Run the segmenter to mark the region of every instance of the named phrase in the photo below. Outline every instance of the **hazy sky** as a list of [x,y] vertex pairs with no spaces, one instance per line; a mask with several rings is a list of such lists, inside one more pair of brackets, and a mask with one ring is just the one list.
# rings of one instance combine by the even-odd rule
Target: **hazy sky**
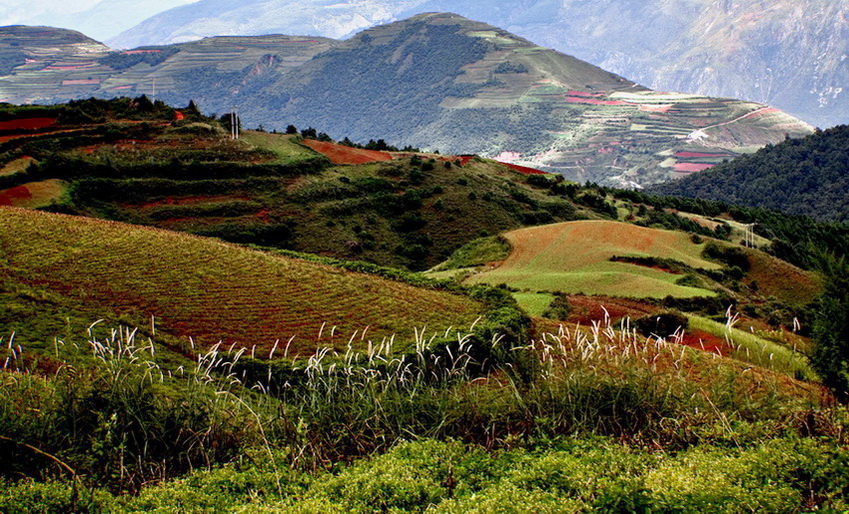
[[153,15],[168,9],[196,1],[197,0],[0,0],[0,26],[16,24],[47,25],[77,30],[101,41],[112,37]]

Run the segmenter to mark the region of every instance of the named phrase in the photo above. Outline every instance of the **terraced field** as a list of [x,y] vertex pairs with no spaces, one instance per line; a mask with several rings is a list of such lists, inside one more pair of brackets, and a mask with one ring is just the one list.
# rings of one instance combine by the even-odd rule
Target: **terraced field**
[[105,318],[124,317],[142,325],[154,315],[158,330],[184,339],[191,336],[198,345],[210,345],[220,341],[251,349],[255,344],[259,355],[266,355],[278,339],[285,342],[294,337],[290,351],[308,355],[319,344],[344,348],[351,337],[358,346],[397,334],[397,349],[411,343],[414,328],[444,331],[450,327],[468,327],[478,316],[482,307],[468,298],[308,262],[259,252],[207,239],[148,228],[142,228],[111,222],[4,207],[0,207],[0,282],[29,290],[28,296],[56,295],[71,303],[85,304]]
[[676,283],[682,276],[663,270],[609,260],[615,256],[640,257],[656,257],[676,260],[695,268],[718,269],[718,264],[704,260],[701,256],[702,245],[694,244],[686,233],[646,228],[623,223],[604,221],[578,221],[516,230],[504,235],[514,249],[499,267],[472,276],[468,280],[472,283],[505,284],[524,290],[651,298],[713,296],[713,292],[699,288],[680,285]]

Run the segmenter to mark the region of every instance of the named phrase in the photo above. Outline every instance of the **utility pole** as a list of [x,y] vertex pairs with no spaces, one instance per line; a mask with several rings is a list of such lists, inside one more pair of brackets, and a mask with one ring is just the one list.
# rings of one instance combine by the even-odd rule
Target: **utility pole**
[[239,126],[239,118],[237,108],[233,107],[230,114],[231,128],[231,139],[238,140],[240,135]]
[[754,230],[753,230],[756,225],[755,223],[743,225],[744,231],[744,246],[751,248],[754,248]]

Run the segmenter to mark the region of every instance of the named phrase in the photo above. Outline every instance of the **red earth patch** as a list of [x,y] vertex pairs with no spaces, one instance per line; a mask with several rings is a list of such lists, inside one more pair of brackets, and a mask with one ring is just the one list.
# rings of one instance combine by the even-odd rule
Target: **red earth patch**
[[689,173],[700,172],[715,166],[714,164],[702,163],[679,163],[674,166],[674,171],[682,173]]
[[26,186],[19,186],[0,192],[0,205],[9,206],[14,205],[14,200],[27,200],[32,198],[32,194]]
[[333,164],[344,165],[363,164],[373,162],[391,161],[394,158],[387,152],[369,150],[354,148],[343,145],[309,139],[304,139],[301,144],[327,157]]
[[730,356],[735,350],[728,345],[724,339],[717,336],[700,331],[685,332],[683,339],[680,342],[680,344],[696,349],[702,350],[710,353],[714,353],[720,356]]
[[38,117],[40,118],[27,118],[4,121],[0,122],[0,130],[8,131],[9,130],[36,130],[48,127],[53,125],[57,122],[57,118]]
[[501,162],[503,164],[514,170],[526,175],[543,175],[547,174],[546,172],[533,168],[526,167],[514,164]]

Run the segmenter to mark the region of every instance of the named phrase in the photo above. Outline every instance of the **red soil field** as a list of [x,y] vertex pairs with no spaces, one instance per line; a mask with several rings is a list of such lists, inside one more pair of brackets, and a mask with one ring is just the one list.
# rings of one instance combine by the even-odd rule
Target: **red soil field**
[[74,79],[70,80],[63,80],[61,84],[62,86],[81,85],[96,85],[101,82],[97,79]]
[[53,125],[57,122],[57,118],[50,118],[42,117],[40,118],[27,118],[4,121],[0,122],[0,130],[36,130],[48,127]]
[[180,111],[175,111],[175,120],[178,121],[183,120],[185,119],[185,115]]
[[687,331],[681,341],[681,344],[696,349],[703,350],[710,353],[714,353],[721,356],[730,356],[735,350],[728,345],[724,339],[714,335],[699,331]]
[[714,166],[714,164],[700,163],[679,163],[674,166],[674,171],[684,173],[690,173],[703,171],[710,168]]
[[391,161],[394,158],[387,152],[377,151],[353,148],[343,145],[309,139],[305,139],[300,143],[327,157],[333,164],[342,165],[364,164],[371,162]]
[[668,113],[673,106],[668,104],[658,105],[651,105],[641,104],[639,107],[641,111],[646,112],[664,113]]
[[526,175],[542,175],[547,174],[546,172],[532,168],[522,166],[509,163],[499,162],[509,167],[514,170]]
[[683,151],[679,151],[674,154],[675,157],[682,158],[719,158],[729,155],[722,153],[706,153]]
[[585,104],[594,105],[610,105],[614,106],[623,105],[630,105],[626,102],[615,100],[600,100],[595,98],[577,97],[568,96],[565,100],[569,103]]
[[26,186],[19,186],[7,190],[1,193],[0,194],[0,205],[10,206],[15,205],[15,200],[27,200],[32,198],[32,194]]
[[606,309],[611,319],[615,322],[627,317],[633,320],[647,315],[657,310],[657,307],[650,304],[632,300],[600,296],[587,296],[577,295],[568,297],[571,310],[568,320],[569,323],[579,323],[585,326],[589,325],[592,321],[604,320],[604,310]]

